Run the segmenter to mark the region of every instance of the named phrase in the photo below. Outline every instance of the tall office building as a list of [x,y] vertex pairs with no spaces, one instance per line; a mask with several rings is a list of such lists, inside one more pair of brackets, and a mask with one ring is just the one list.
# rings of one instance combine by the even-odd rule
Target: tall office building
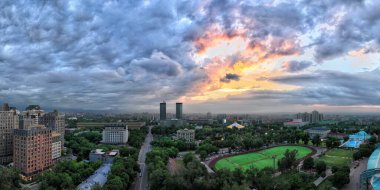
[[323,120],[323,114],[320,114],[317,110],[316,112],[315,110],[310,113],[304,112],[305,113],[300,113],[296,114],[296,119],[302,119],[303,122],[316,123],[317,123]]
[[53,144],[52,139],[52,130],[42,125],[38,125],[23,129],[14,129],[14,153],[13,160],[15,168],[20,170],[24,180],[33,180],[37,177],[45,170],[52,166],[53,162],[52,147]]
[[41,116],[38,121],[40,125],[44,125],[49,128],[51,128],[54,132],[59,133],[60,137],[61,145],[63,149],[64,142],[65,126],[65,119],[63,114],[60,114],[56,109],[54,112],[46,113]]
[[300,113],[296,114],[296,119],[300,119],[304,122],[310,122],[311,120],[311,114],[306,112],[302,113]]
[[318,112],[319,111],[314,110],[313,112],[312,110],[311,117],[311,123],[317,123],[323,120],[323,115]]
[[18,128],[19,124],[19,117],[17,114],[16,109],[12,109],[7,105],[9,104],[4,104],[1,111],[0,112],[0,164],[6,164],[12,162],[13,154],[13,130]]
[[160,102],[160,120],[166,120],[166,102],[162,102],[161,104]]
[[212,113],[211,112],[207,112],[206,117],[208,119],[212,119]]
[[176,103],[176,118],[179,119],[183,119],[183,103]]

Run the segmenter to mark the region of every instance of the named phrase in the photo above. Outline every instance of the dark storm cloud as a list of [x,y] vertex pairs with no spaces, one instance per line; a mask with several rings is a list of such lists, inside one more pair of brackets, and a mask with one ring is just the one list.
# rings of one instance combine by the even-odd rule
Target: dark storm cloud
[[240,76],[236,74],[232,73],[228,73],[224,76],[226,77],[221,78],[220,81],[225,83],[229,83],[231,80],[238,81],[240,80]]
[[284,63],[283,63],[282,67],[285,71],[292,72],[296,72],[301,71],[311,66],[312,64],[312,62],[308,61],[289,61]]
[[[378,8],[380,5],[380,1],[362,1],[342,1],[336,3],[342,3],[339,5],[345,5],[345,13],[341,20],[336,20],[336,18],[330,18],[330,25],[336,26],[335,30],[323,32],[316,42],[315,58],[319,61],[327,59],[335,58],[341,55],[345,55],[348,51],[354,50],[363,49],[364,53],[377,52],[380,50],[380,36],[378,32],[380,28],[380,15]],[[335,10],[331,6],[324,9]]]
[[[45,107],[57,107],[69,109],[104,109],[143,110],[163,99],[174,100],[189,93],[197,93],[199,84],[211,82],[207,74],[193,59],[194,53],[199,47],[194,47],[193,40],[199,39],[213,26],[220,25],[220,32],[229,36],[233,36],[244,30],[252,48],[257,48],[265,52],[264,58],[274,55],[292,55],[296,53],[302,54],[304,50],[299,44],[298,38],[326,20],[330,21],[338,26],[336,30],[326,31],[314,41],[317,59],[321,60],[343,54],[351,50],[363,47],[369,52],[378,51],[380,36],[379,14],[377,10],[378,2],[360,1],[292,1],[276,3],[278,1],[251,1],[221,0],[205,1],[198,0],[190,1],[116,1],[112,0],[98,1],[32,1],[2,0],[0,6],[0,99],[15,104],[41,104]],[[333,83],[320,92],[309,89],[304,92],[312,97],[327,97],[329,90],[343,86]],[[349,11],[341,21],[334,23],[332,15],[340,9]],[[293,64],[286,69],[294,72],[304,69],[308,66],[304,63]],[[231,73],[219,80],[226,82],[239,80],[241,76]],[[333,76],[328,74],[315,74],[304,78],[313,77],[317,80]],[[294,82],[299,80],[292,78],[278,78],[273,80],[280,82]],[[338,93],[347,94],[347,89]],[[295,98],[303,94],[294,93]],[[329,83],[328,79],[321,82]]]
[[[48,106],[56,106],[73,109],[131,109],[125,107],[132,102],[139,103],[143,106],[167,98],[168,100],[175,99],[192,89],[194,84],[204,79],[205,75],[191,59],[191,41],[184,41],[182,34],[193,28],[198,28],[191,20],[192,11],[199,5],[196,1],[180,3],[173,1],[152,1],[148,3],[137,1],[37,1],[32,2],[14,1],[1,1],[0,20],[0,61],[0,79],[5,84],[0,83],[0,99],[16,104],[37,103]],[[190,22],[178,22],[181,18]],[[138,106],[132,109],[142,109]]]
[[313,104],[342,105],[380,105],[380,87],[377,85],[380,78],[378,69],[368,72],[363,72],[355,74],[351,74],[334,71],[320,71],[313,74],[301,74],[272,78],[271,81],[299,86],[302,87],[295,91],[274,93],[272,95],[285,101],[290,103]]
[[175,76],[181,74],[181,65],[164,54],[160,52],[153,52],[150,58],[146,58],[135,60],[132,61],[130,65],[132,67],[139,67],[146,71],[146,72],[160,75]]

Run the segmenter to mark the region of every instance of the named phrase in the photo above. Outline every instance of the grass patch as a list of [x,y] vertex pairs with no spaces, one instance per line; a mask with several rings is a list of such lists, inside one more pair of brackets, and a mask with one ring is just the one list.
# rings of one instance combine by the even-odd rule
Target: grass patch
[[[298,150],[297,156],[296,154],[297,159],[302,158],[311,153],[313,151],[307,147],[297,146],[280,146],[276,147],[267,149],[256,152],[239,155],[226,158],[219,160],[215,165],[215,169],[220,169],[224,168],[226,169],[233,170],[237,168],[241,168],[244,170],[254,167],[260,169],[267,167],[273,167],[275,163],[277,168],[277,161],[282,158],[286,150]],[[277,156],[274,164],[273,162],[273,156]]]
[[316,159],[319,161],[324,161],[329,167],[336,166],[340,167],[343,166],[349,166],[352,161],[352,156],[354,152],[353,150],[335,149],[331,149],[333,150],[328,150],[325,154],[325,155],[319,158]]

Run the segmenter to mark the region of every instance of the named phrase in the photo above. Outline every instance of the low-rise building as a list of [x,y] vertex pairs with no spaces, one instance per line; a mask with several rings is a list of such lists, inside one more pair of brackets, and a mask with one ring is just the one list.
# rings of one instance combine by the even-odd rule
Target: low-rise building
[[90,162],[94,162],[99,160],[105,163],[112,163],[114,158],[115,157],[119,155],[119,150],[113,150],[109,152],[104,152],[103,149],[94,149],[96,150],[92,150],[89,155],[89,160]]
[[323,127],[312,127],[314,128],[310,128],[306,130],[306,131],[311,138],[312,138],[317,135],[319,135],[321,139],[322,138],[326,138],[329,132],[330,134],[331,130]]
[[173,126],[178,127],[182,127],[187,125],[187,122],[185,120],[179,119],[170,119],[166,120],[160,120],[160,125],[162,126],[169,127]]
[[187,142],[193,142],[195,139],[195,130],[190,130],[186,128],[185,129],[177,130],[177,137],[178,139],[182,139],[186,141]]
[[130,121],[126,122],[127,125],[129,130],[141,129],[142,127],[146,126],[146,122],[135,122]]
[[129,132],[128,131],[128,126],[125,124],[122,123],[118,124],[109,124],[105,125],[102,134],[103,138],[102,139],[102,143],[109,144],[126,144],[128,141]]
[[334,134],[334,132],[330,132],[327,136],[328,137],[340,139],[345,139],[343,138],[348,137],[348,135],[343,133],[339,133],[335,132]]
[[285,122],[283,123],[285,127],[295,127],[299,128],[304,126],[308,124],[308,122],[303,122],[302,119],[294,119],[291,121]]

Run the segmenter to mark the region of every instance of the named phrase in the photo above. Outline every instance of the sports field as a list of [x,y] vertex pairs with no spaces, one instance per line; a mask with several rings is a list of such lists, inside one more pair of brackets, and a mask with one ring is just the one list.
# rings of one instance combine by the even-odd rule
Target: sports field
[[233,170],[237,168],[241,168],[244,170],[253,167],[260,169],[267,167],[273,167],[273,156],[277,156],[275,164],[277,168],[277,160],[282,158],[284,153],[287,149],[292,150],[297,150],[298,152],[296,156],[297,159],[302,158],[306,156],[312,152],[312,150],[306,147],[298,146],[278,146],[280,147],[275,147],[255,152],[239,155],[233,156],[219,160],[215,165],[216,169],[226,168],[230,170]]

